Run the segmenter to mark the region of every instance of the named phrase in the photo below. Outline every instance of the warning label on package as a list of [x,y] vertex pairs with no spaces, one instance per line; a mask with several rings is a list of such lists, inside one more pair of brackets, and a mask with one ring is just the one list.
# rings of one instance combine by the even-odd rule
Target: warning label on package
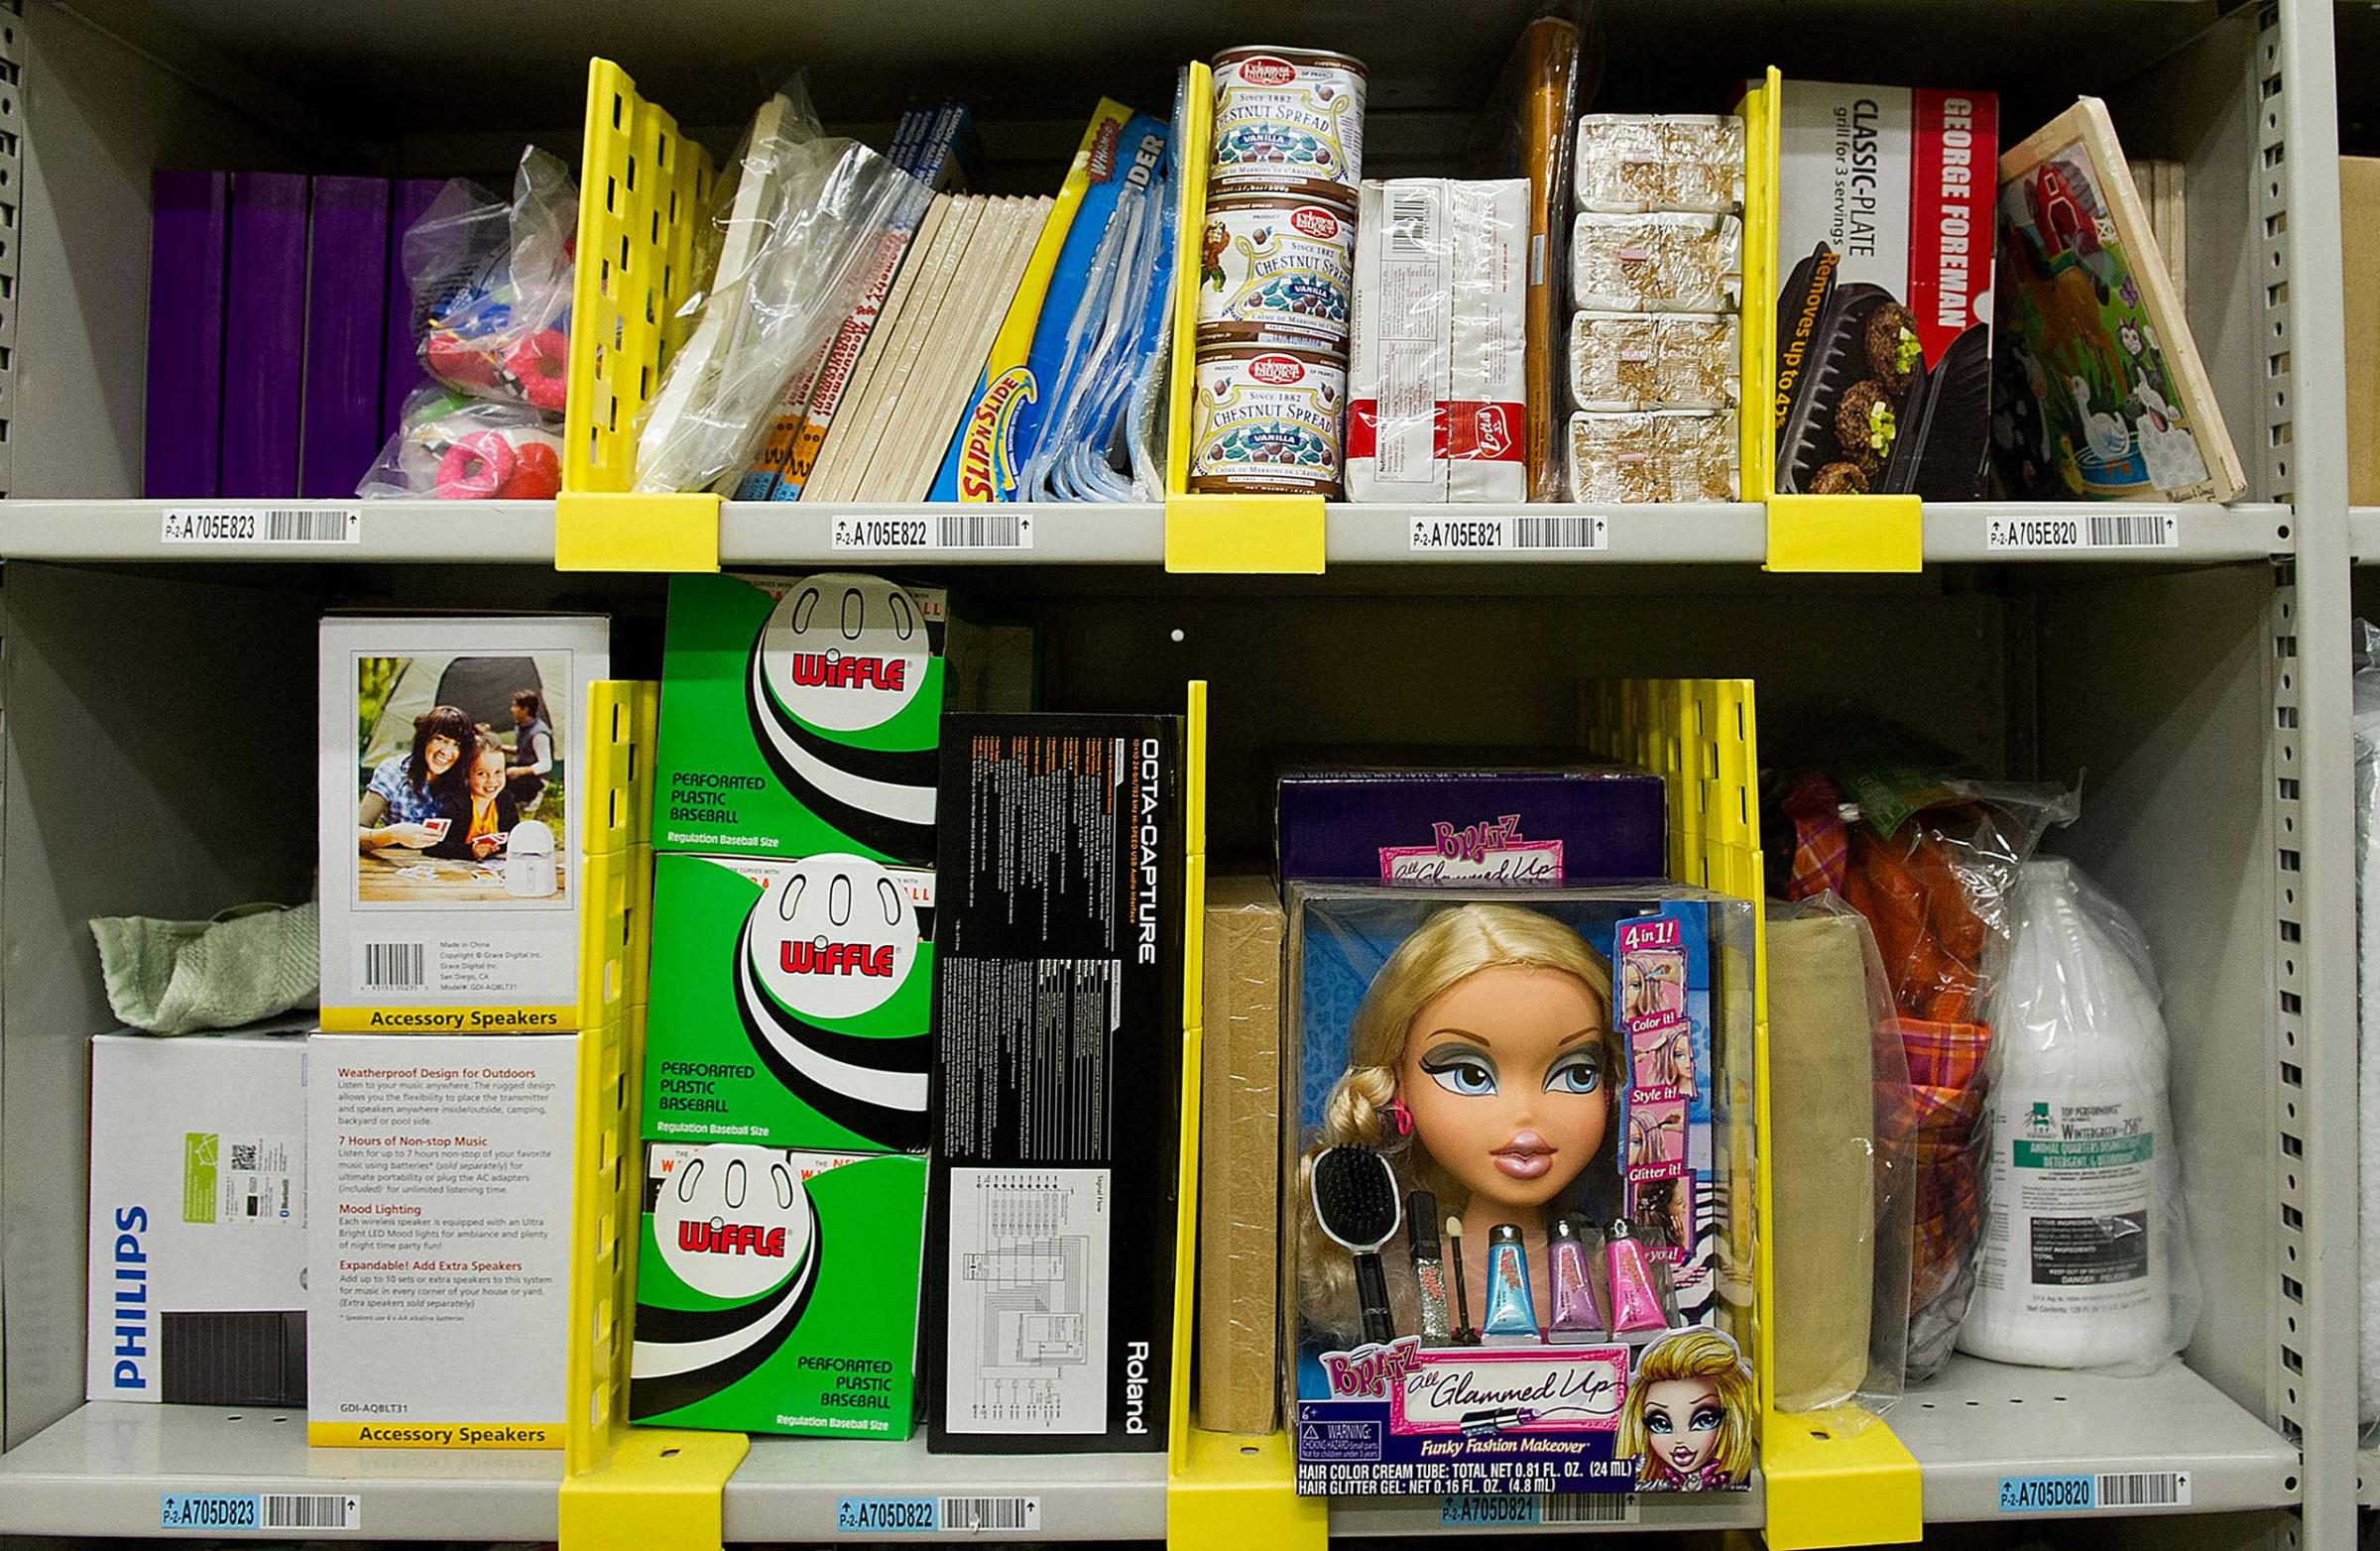
[[2055,1141],[2015,1139],[2013,1163],[2020,1168],[2047,1168],[2077,1170],[2147,1163],[2153,1155],[2153,1135],[2144,1133]]
[[2098,1286],[2143,1279],[2149,1274],[2149,1242],[2145,1212],[2132,1212],[2109,1218],[2068,1219],[2036,1218],[2031,1222],[2030,1253],[2032,1282],[2038,1286]]

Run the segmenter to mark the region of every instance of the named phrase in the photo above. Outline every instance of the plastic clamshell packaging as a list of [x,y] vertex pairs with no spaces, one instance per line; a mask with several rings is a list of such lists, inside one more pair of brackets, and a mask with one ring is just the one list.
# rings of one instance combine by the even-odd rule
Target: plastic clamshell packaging
[[1739,308],[1743,228],[1735,216],[1677,213],[1625,214],[1584,213],[1575,220],[1572,251],[1572,298],[1575,306],[1589,310],[1729,312]]
[[1337,500],[1341,494],[1342,420],[1346,398],[1346,371],[1336,358],[1316,351],[1266,346],[1233,346],[1202,349],[1196,364],[1197,395],[1187,485],[1192,493],[1314,494]]
[[1587,411],[1630,411],[1665,408],[1727,409],[1737,402],[1740,386],[1740,337],[1737,317],[1725,314],[1582,312],[1574,314],[1570,332],[1569,377],[1573,402]]
[[1344,185],[1351,193],[1361,179],[1366,76],[1365,65],[1347,56],[1294,49],[1248,47],[1224,51],[1212,62],[1215,91],[1211,186],[1216,193],[1243,181],[1266,181],[1284,177],[1314,179]]
[[1744,132],[1741,120],[1732,116],[1666,116],[1589,113],[1578,124],[1575,190],[1579,210],[1608,214],[1675,210],[1726,215],[1741,209],[1744,185]]
[[1344,189],[1318,184],[1308,196],[1266,191],[1219,193],[1209,201],[1200,249],[1198,344],[1272,343],[1339,351],[1347,349],[1353,304],[1356,208]]
[[1667,410],[1636,413],[1575,413],[1570,420],[1568,469],[1571,500],[1588,503],[1724,502],[1737,499],[1736,424],[1731,412]]

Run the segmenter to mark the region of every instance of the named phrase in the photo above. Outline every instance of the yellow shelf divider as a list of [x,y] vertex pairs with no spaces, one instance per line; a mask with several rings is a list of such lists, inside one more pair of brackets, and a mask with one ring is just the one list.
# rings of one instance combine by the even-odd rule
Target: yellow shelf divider
[[1203,1016],[1207,684],[1189,683],[1183,743],[1186,859],[1184,896],[1184,1044],[1177,1206],[1174,1316],[1167,1485],[1167,1545],[1174,1551],[1325,1551],[1328,1538],[1327,1499],[1296,1494],[1293,1460],[1285,1431],[1250,1437],[1196,1429],[1191,1414],[1193,1335],[1195,1327]]
[[683,305],[694,283],[693,243],[707,207],[714,171],[708,152],[680,134],[672,116],[639,94],[632,78],[613,60],[590,60],[578,222],[564,441],[563,491],[556,504],[555,567],[570,571],[716,571],[720,499],[715,494],[632,494],[638,416],[659,387],[667,361],[692,325]]
[[1781,572],[1918,572],[1923,566],[1922,501],[1916,495],[1792,495],[1771,493],[1767,498],[1767,570]]

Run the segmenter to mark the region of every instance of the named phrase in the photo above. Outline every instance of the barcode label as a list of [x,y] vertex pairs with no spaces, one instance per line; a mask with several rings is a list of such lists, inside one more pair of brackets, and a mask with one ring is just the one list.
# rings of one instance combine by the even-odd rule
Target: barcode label
[[1986,548],[1993,551],[2057,551],[2061,550],[2178,548],[2178,517],[2169,511],[2083,513],[2073,517],[1993,518],[1986,525]]
[[360,542],[360,507],[245,507],[241,508],[169,508],[163,513],[160,541],[170,543],[258,543],[352,544]]
[[2115,1507],[2189,1505],[2191,1500],[2188,1475],[2179,1472],[2103,1473],[2097,1480],[2097,1505],[2102,1508]]
[[360,1527],[360,1499],[354,1496],[281,1493],[262,1495],[262,1527],[269,1529],[352,1529]]
[[902,549],[1030,550],[1033,546],[1033,521],[1030,514],[993,509],[936,512],[913,516],[875,517],[844,515],[834,518],[829,533],[834,549]]
[[425,985],[425,946],[417,943],[368,943],[364,945],[364,984],[367,989],[419,989]]
[[1040,1526],[1038,1498],[1024,1496],[945,1496],[940,1501],[939,1529],[943,1532],[1013,1531],[1037,1532]]
[[1413,552],[1454,551],[1603,551],[1608,548],[1608,520],[1603,515],[1553,515],[1458,516],[1460,507],[1448,507],[1445,515],[1417,516],[1409,518],[1409,550]]
[[1422,258],[1431,255],[1434,240],[1433,201],[1427,188],[1390,186],[1386,192],[1384,253],[1391,258]]
[[1640,1514],[1637,1494],[1630,1492],[1609,1493],[1575,1493],[1551,1494],[1544,1497],[1539,1522],[1547,1524],[1634,1524],[1640,1521]]

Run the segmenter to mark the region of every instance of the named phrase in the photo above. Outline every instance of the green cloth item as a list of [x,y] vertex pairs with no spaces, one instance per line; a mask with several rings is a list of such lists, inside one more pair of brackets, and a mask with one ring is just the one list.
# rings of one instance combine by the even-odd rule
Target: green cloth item
[[208,921],[171,921],[140,917],[99,917],[89,923],[98,945],[105,988],[113,1014],[129,1026],[161,1034],[240,1026],[319,1000],[318,907],[310,901],[293,908],[264,903],[235,907]]

